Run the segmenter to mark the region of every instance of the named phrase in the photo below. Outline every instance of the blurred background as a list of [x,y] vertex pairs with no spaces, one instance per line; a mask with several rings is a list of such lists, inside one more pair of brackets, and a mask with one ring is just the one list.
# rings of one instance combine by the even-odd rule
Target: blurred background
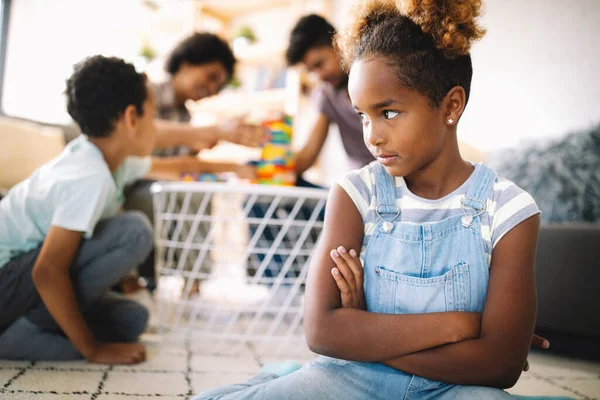
[[[291,28],[302,15],[314,12],[326,17],[339,30],[347,23],[354,0],[105,0],[5,0],[0,57],[1,114],[49,124],[66,124],[70,122],[62,92],[74,63],[92,54],[116,55],[132,62],[156,81],[166,78],[163,67],[165,58],[177,42],[194,30],[206,30],[218,33],[230,41],[240,62],[236,72],[238,88],[230,88],[216,97],[203,100],[193,107],[196,124],[205,123],[224,114],[235,114],[267,107],[281,107],[296,115],[295,138],[299,145],[305,140],[311,111],[306,90],[312,80],[301,71],[285,68],[284,54]],[[597,41],[600,36],[600,3],[596,0],[577,0],[570,2],[555,0],[491,0],[486,2],[482,23],[487,29],[487,36],[473,47],[474,74],[471,100],[461,121],[459,134],[462,141],[478,150],[488,153],[529,143],[549,140],[576,130],[587,129],[600,122],[600,80],[598,74],[600,51]],[[345,157],[335,134],[330,136],[321,160],[313,174],[317,182],[330,183],[345,170]],[[252,44],[235,39],[250,35]]]

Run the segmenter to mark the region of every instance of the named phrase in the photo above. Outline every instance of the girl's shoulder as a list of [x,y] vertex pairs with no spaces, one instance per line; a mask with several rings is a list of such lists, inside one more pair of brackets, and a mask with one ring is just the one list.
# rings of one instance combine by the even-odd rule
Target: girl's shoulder
[[337,180],[337,184],[342,187],[352,200],[363,217],[363,219],[367,216],[370,204],[373,200],[373,195],[375,178],[374,176],[375,164],[377,161],[374,162],[360,169],[354,170],[347,173]]

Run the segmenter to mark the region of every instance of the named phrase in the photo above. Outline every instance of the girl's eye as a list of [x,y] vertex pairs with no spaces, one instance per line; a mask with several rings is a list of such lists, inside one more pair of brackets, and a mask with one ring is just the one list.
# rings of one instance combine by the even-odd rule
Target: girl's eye
[[358,114],[362,122],[364,123],[368,121],[368,118],[364,113],[360,112]]
[[397,117],[400,113],[396,111],[386,110],[382,112],[385,119],[393,119]]

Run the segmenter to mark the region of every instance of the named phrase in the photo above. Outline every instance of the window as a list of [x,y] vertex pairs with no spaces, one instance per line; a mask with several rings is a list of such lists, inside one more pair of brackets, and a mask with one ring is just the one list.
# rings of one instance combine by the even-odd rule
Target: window
[[[10,10],[3,20],[10,21],[3,42],[6,42],[3,77],[4,86],[1,91],[0,104],[5,115],[54,124],[65,124],[71,121],[66,111],[64,94],[65,82],[72,72],[74,64],[89,56],[97,54],[120,57],[147,71],[152,79],[152,70],[161,71],[163,61],[160,57],[167,54],[177,41],[194,29],[194,14],[189,8],[194,6],[194,2],[164,2],[157,6],[149,7],[147,2],[140,0],[115,0],[93,1],[69,0],[1,0],[3,5],[10,4]],[[159,57],[151,65],[147,65],[139,53],[145,45],[151,45]]]
[[10,0],[0,0],[0,114],[2,114],[2,95],[3,82],[4,70],[5,59],[6,41],[6,35],[8,18],[8,14],[10,7]]

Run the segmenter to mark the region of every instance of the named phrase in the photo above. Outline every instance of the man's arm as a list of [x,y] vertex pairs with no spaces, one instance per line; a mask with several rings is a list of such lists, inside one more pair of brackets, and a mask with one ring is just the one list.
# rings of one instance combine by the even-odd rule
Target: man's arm
[[163,158],[157,157],[152,157],[151,170],[147,177],[151,179],[162,180],[180,180],[182,173],[214,173],[233,172],[243,179],[254,179],[256,175],[254,166],[233,163],[213,162],[207,162],[191,156],[176,156]]
[[143,346],[138,344],[106,344],[98,343],[85,321],[79,309],[70,277],[69,270],[82,239],[82,233],[52,226],[46,237],[40,253],[32,271],[32,278],[42,300],[52,316],[81,354],[91,362],[127,364],[139,362],[145,360],[145,351]]
[[312,129],[310,136],[302,149],[297,153],[296,160],[296,171],[299,177],[307,170],[315,163],[322,149],[328,135],[330,120],[322,113],[320,113]]
[[331,277],[331,272],[335,265],[330,256],[330,250],[343,246],[347,249],[361,249],[364,226],[361,215],[348,195],[340,186],[336,185],[331,190],[327,205],[323,232],[309,269],[306,288],[304,323],[307,342],[313,352],[333,357],[359,361],[379,361],[445,344],[479,336],[479,319],[476,313],[442,313],[397,315],[370,313],[359,309],[341,308],[340,293],[335,282]]
[[481,334],[480,338],[427,350],[384,362],[394,368],[430,379],[465,385],[481,385],[505,388],[512,387],[517,381],[521,373],[529,350],[536,317],[536,305],[534,263],[540,220],[538,214],[517,225],[500,240],[493,251],[489,285],[482,321]]

